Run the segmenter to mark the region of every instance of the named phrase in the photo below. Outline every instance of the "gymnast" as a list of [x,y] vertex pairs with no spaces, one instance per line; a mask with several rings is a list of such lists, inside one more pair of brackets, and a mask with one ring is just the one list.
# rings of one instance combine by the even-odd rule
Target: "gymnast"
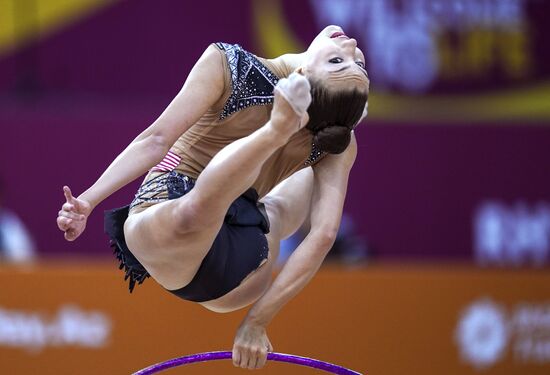
[[[196,302],[215,312],[228,312],[253,304],[236,332],[232,353],[233,365],[251,369],[264,367],[268,351],[274,351],[265,329],[280,309],[305,286],[317,271],[335,239],[340,223],[350,170],[356,157],[357,147],[353,130],[366,113],[369,85],[363,54],[357,47],[357,41],[346,36],[340,27],[331,25],[322,30],[304,53],[286,54],[270,60],[257,57],[236,44],[216,43],[209,46],[194,66],[180,91],[157,120],[132,141],[91,187],[76,198],[67,185],[63,188],[66,200],[58,214],[57,223],[66,240],[73,241],[84,231],[88,217],[97,205],[116,191],[142,175],[148,173],[130,205],[105,213],[105,228],[132,289],[150,276],[166,290],[183,299]],[[306,217],[310,217],[311,231],[290,257],[273,281],[272,274],[279,250],[279,243],[298,229]]]

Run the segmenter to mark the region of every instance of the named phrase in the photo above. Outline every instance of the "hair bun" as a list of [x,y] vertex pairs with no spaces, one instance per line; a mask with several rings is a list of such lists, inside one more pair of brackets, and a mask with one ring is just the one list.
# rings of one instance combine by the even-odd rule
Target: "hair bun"
[[312,101],[308,109],[309,120],[306,126],[311,132],[313,136],[313,141],[318,149],[325,152],[333,154],[343,153],[351,142],[351,132],[362,116],[368,97],[368,91],[360,90],[356,88],[348,89],[329,89],[327,85],[330,82],[324,82],[310,79],[311,88]]
[[347,127],[335,124],[328,124],[314,133],[313,141],[320,151],[336,154],[343,153],[351,141],[351,129],[347,128]]

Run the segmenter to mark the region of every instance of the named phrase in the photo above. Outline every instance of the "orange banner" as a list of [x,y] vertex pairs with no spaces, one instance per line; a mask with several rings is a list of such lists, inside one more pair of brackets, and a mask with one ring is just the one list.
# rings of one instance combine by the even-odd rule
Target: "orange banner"
[[[332,267],[323,269],[306,289],[283,309],[267,331],[276,351],[311,357],[338,364],[367,374],[447,374],[531,374],[550,374],[550,274],[544,271],[522,270],[482,270],[464,267],[420,266],[408,267],[375,266],[351,271]],[[244,312],[220,315],[174,297],[149,280],[131,295],[112,264],[50,264],[27,268],[0,268],[0,374],[126,374],[170,358],[199,352],[230,349],[235,331]],[[244,370],[234,368],[228,360],[192,365],[168,372],[174,374],[242,374]],[[269,362],[262,374],[304,374],[313,372],[302,367]]]

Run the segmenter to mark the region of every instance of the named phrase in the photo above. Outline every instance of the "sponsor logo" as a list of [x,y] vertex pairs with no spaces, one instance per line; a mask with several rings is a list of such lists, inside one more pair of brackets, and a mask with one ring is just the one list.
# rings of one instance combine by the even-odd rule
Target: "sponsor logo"
[[503,360],[506,356],[510,348],[514,362],[521,364],[550,364],[550,303],[540,304],[519,303],[508,309],[486,297],[473,302],[461,314],[455,332],[455,337],[461,360],[478,369],[487,368]]
[[509,328],[508,328],[504,310],[499,306],[488,300],[480,300],[469,306],[463,313],[458,325],[456,333],[456,340],[458,341],[461,357],[465,361],[479,368],[490,366],[502,358],[507,345]]
[[106,314],[96,311],[87,312],[73,305],[66,305],[61,307],[55,315],[50,317],[38,312],[32,311],[11,310],[0,308],[0,346],[5,346],[19,348],[36,353],[48,346],[54,347],[73,346],[89,348],[102,348],[108,343],[111,332],[112,323]]
[[509,205],[496,201],[488,201],[482,203],[475,212],[473,233],[475,257],[478,263],[482,265],[511,265],[515,266],[529,264],[537,266],[543,265],[548,262],[550,251],[550,205],[542,202],[531,206],[524,202],[518,202],[513,205]]
[[[395,87],[408,92],[424,92],[430,89],[439,78],[462,81],[467,77],[478,77],[482,74],[491,74],[494,66],[502,67],[507,79],[527,75],[529,71],[529,52],[524,41],[528,35],[523,26],[526,22],[526,0],[495,1],[491,0],[460,0],[450,1],[428,0],[412,0],[400,2],[380,0],[309,0],[317,23],[321,27],[331,24],[341,25],[351,35],[357,35],[365,44],[361,46],[367,55],[370,73],[375,77],[377,87]],[[506,49],[499,49],[502,42]],[[518,55],[523,57],[518,64]],[[495,55],[494,50],[500,51]]]

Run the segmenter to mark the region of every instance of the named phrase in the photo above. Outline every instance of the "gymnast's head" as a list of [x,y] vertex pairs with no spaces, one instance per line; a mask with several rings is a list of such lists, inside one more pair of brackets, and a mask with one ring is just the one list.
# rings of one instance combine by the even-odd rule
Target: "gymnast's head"
[[299,70],[309,79],[312,89],[312,103],[308,109],[309,121],[306,126],[314,135],[314,142],[321,151],[336,154],[343,152],[349,144],[351,139],[351,132],[361,118],[366,107],[370,82],[365,67],[365,61],[363,53],[358,49],[356,40],[346,36],[340,27],[332,25],[322,30],[312,42],[307,50],[305,62]]

